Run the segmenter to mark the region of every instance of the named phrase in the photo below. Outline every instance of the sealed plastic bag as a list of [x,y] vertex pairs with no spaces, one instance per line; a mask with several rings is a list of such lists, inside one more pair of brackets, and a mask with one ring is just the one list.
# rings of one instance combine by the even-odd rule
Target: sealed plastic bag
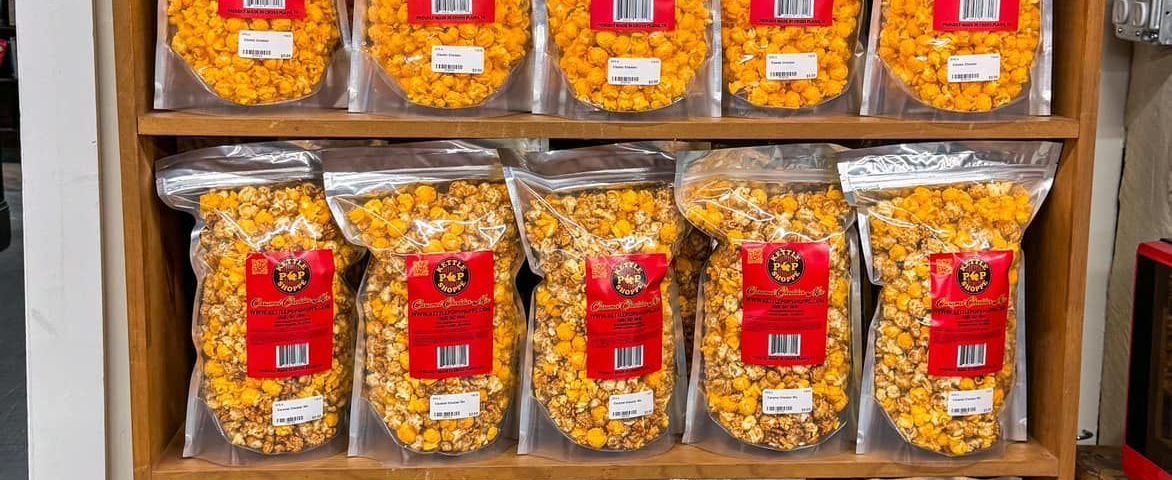
[[739,116],[782,116],[802,114],[855,114],[859,105],[858,87],[863,56],[859,33],[864,10],[862,0],[721,0],[724,58],[724,81],[728,89],[724,107],[725,114]]
[[587,458],[592,454],[622,452],[659,453],[671,447],[671,434],[679,431],[683,393],[683,351],[677,348],[681,335],[673,299],[672,276],[669,266],[686,223],[675,207],[672,191],[672,158],[663,152],[565,151],[527,155],[527,170],[506,167],[506,179],[523,234],[522,238],[531,267],[543,280],[533,293],[529,339],[524,363],[518,452],[562,459]]
[[862,114],[914,118],[975,120],[1050,114],[1053,22],[1051,0],[876,0],[873,7]]
[[356,0],[354,22],[355,52],[351,82],[351,111],[426,116],[482,116],[529,110],[531,103],[531,72],[529,51],[531,44],[531,6],[529,0]]
[[349,40],[346,2],[341,0],[158,0],[158,25],[155,70],[155,109],[186,109],[195,108],[240,113],[242,109],[232,107],[280,106],[284,108],[342,108],[346,107],[349,60],[345,47]]
[[619,119],[660,119],[720,116],[720,85],[719,6],[716,0],[549,0],[535,3],[535,66],[532,109],[534,113],[559,115],[572,118]]
[[885,452],[904,462],[940,462],[940,456],[957,457],[1000,453],[1007,431],[1011,439],[1019,434],[1026,418],[1024,392],[1020,387],[1025,367],[1023,305],[1024,301],[1022,236],[1050,189],[1062,146],[1047,142],[959,142],[900,145],[850,151],[841,155],[840,175],[849,200],[857,206],[864,249],[872,282],[883,286],[869,340],[861,403],[858,452]]
[[350,454],[403,464],[439,455],[449,457],[485,451],[506,433],[512,414],[517,382],[518,354],[525,323],[514,279],[523,259],[515,221],[496,152],[490,149],[428,149],[387,147],[332,149],[322,151],[328,200],[349,240],[370,250],[372,256],[358,298],[362,322],[355,376],[364,380],[354,393]]
[[853,333],[858,315],[858,284],[851,230],[855,215],[843,196],[834,167],[840,147],[832,145],[790,145],[728,149],[685,154],[677,170],[678,203],[690,222],[716,239],[717,245],[708,262],[703,279],[696,351],[689,394],[688,425],[684,440],[718,452],[799,451],[810,454],[843,450],[845,442],[825,443],[847,424],[852,386]]
[[343,449],[344,437],[336,434],[346,427],[354,343],[354,299],[344,275],[361,258],[362,250],[347,243],[333,220],[320,184],[320,167],[312,154],[287,143],[230,146],[191,151],[158,161],[157,190],[164,202],[197,218],[189,257],[198,281],[191,333],[197,354],[187,406],[184,454],[223,464],[257,463],[266,456],[313,453],[332,454]]
[[698,305],[698,298],[702,271],[713,249],[713,239],[701,230],[696,228],[691,228],[682,240],[678,254],[674,257],[671,267],[678,286],[678,295],[679,309],[684,339],[683,348],[686,360],[687,371],[691,371],[692,354],[695,336],[696,317]]

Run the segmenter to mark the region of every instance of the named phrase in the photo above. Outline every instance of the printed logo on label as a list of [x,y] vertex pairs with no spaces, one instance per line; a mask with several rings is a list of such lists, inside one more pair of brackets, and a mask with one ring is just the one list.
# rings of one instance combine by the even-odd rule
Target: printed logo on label
[[661,284],[667,273],[667,257],[661,253],[588,258],[587,263],[586,290],[586,343],[587,377],[593,379],[622,379],[642,376],[660,371],[663,363],[662,355],[664,324],[663,302]]
[[625,297],[634,297],[642,293],[648,285],[647,275],[645,269],[639,264],[632,261],[624,261],[615,266],[612,271],[611,278],[612,285],[617,293]]
[[433,276],[433,281],[436,287],[441,293],[451,296],[457,295],[465,289],[469,284],[471,275],[467,264],[462,260],[458,258],[448,258],[438,263],[435,268]]
[[255,378],[280,378],[314,374],[327,370],[332,366],[334,309],[333,280],[335,270],[332,251],[327,249],[298,252],[267,252],[250,254],[246,261],[248,273],[246,280],[246,339],[248,376]]
[[463,377],[490,373],[492,368],[494,297],[494,257],[491,251],[406,255],[408,306],[408,336],[409,374],[413,379],[438,379]]
[[833,25],[833,8],[834,0],[750,0],[750,24],[754,26],[771,26],[782,27],[786,26],[809,27],[820,27]]
[[928,351],[928,374],[936,376],[952,376],[973,377],[997,372],[1003,367],[1009,300],[1012,291],[1008,275],[1013,263],[1013,251],[983,251],[934,254],[929,257],[931,273],[931,313],[933,322],[929,328]]
[[953,31],[1016,31],[1019,26],[1021,0],[935,0],[933,24],[935,30],[944,32]]
[[742,245],[742,301],[743,311],[741,335],[742,359],[746,364],[772,366],[810,366],[823,364],[826,356],[826,339],[829,304],[829,246],[826,242],[793,243],[746,243]]
[[311,273],[309,265],[302,258],[290,257],[279,262],[276,266],[273,273],[273,281],[277,289],[288,295],[293,295],[303,290],[308,284]]
[[774,281],[780,285],[789,285],[801,278],[804,268],[804,263],[801,254],[794,250],[789,248],[779,248],[772,253],[768,261],[767,266],[770,276]]
[[670,31],[675,29],[675,0],[590,0],[591,18],[591,31],[615,31],[638,32]]
[[274,19],[300,19],[306,16],[305,0],[218,0],[218,14],[225,18]]
[[962,290],[971,295],[976,295],[985,291],[990,286],[990,279],[991,269],[988,263],[979,258],[971,258],[962,262],[957,270],[956,278]]

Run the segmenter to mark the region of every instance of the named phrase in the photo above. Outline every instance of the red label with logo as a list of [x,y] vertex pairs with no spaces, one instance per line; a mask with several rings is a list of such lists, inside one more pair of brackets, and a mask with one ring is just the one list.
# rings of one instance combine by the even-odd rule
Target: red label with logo
[[306,16],[305,0],[219,0],[218,12],[221,17],[226,17],[268,19],[300,19]]
[[834,0],[750,0],[750,23],[755,26],[779,26],[818,27],[831,26],[833,22],[833,6]]
[[495,0],[407,0],[408,22],[414,24],[451,24],[474,23],[491,23],[495,21]]
[[494,256],[490,251],[405,255],[406,263],[408,298],[408,332],[409,372],[411,377],[421,379],[438,379],[486,374],[492,371],[494,299]]
[[1019,25],[1020,9],[1020,0],[935,0],[934,7],[934,29],[938,31],[1016,31]]
[[812,366],[824,363],[826,356],[829,274],[829,245],[823,242],[813,243],[747,243],[742,246],[742,303],[743,313],[741,346],[743,360],[746,364],[772,366]]
[[976,252],[932,254],[929,259],[931,271],[932,322],[929,332],[929,353],[928,374],[936,376],[958,376],[967,377],[985,375],[999,371],[1003,366],[1010,293],[1009,273],[1013,263],[1013,251],[984,251]]
[[648,32],[674,30],[676,22],[675,15],[675,0],[591,0],[590,4],[591,12],[591,30],[598,31]]
[[668,262],[665,254],[639,254],[588,258],[586,283],[587,377],[593,379],[622,379],[642,376],[661,371],[664,327],[662,292],[660,288],[667,272]]
[[333,251],[326,249],[298,252],[262,252],[250,254],[246,260],[246,343],[248,376],[255,378],[280,378],[314,374],[328,370],[332,367],[334,311],[333,282],[335,271]]

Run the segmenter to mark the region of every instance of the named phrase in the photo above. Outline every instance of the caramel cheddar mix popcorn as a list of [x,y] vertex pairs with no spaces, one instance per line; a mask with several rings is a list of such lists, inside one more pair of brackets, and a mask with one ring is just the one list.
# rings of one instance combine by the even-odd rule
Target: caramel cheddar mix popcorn
[[683,208],[688,219],[719,241],[706,269],[701,337],[701,381],[710,417],[737,441],[784,452],[815,445],[830,437],[843,425],[852,365],[850,311],[851,261],[847,233],[853,213],[837,185],[792,185],[783,183],[715,178],[684,187]]
[[863,5],[862,0],[840,0],[816,2],[811,7],[812,19],[794,19],[775,9],[774,0],[722,0],[722,31],[724,51],[724,74],[730,94],[741,97],[757,107],[796,109],[816,106],[840,96],[848,86],[858,31],[858,23]]
[[452,109],[478,106],[504,88],[510,77],[527,55],[531,44],[531,6],[528,0],[370,0],[366,13],[368,51],[410,102],[428,107]]
[[[290,0],[287,8],[276,10],[243,8],[241,0],[168,0],[166,14],[173,33],[169,42],[170,47],[192,70],[211,92],[223,99],[239,105],[258,105],[273,104],[302,99],[315,93],[323,82],[341,38],[338,14],[333,0]],[[303,8],[294,8],[294,3],[303,3]]]
[[456,180],[446,184],[405,184],[371,196],[339,202],[358,241],[369,248],[373,255],[360,299],[365,328],[365,396],[400,445],[413,452],[459,454],[479,450],[499,438],[517,383],[517,348],[526,328],[513,284],[521,257],[517,226],[503,180]]
[[[351,385],[354,332],[354,302],[352,293],[340,275],[361,258],[361,250],[347,243],[334,223],[321,188],[311,182],[268,186],[214,189],[199,197],[198,213],[204,224],[195,252],[204,272],[197,308],[194,338],[202,363],[201,395],[230,444],[267,454],[296,453],[323,445],[337,435],[341,419],[346,415]],[[299,315],[315,325],[314,330],[285,330],[271,322],[279,314]],[[307,417],[291,417],[281,414],[280,405],[313,405],[321,414]]]
[[673,273],[677,282],[679,309],[685,341],[685,354],[690,366],[695,329],[700,274],[712,250],[711,238],[698,229],[690,229],[681,241],[679,252],[673,260],[672,267]]
[[1042,0],[988,0],[989,5],[970,6],[967,11],[960,8],[957,0],[881,0],[883,21],[879,34],[878,55],[891,73],[915,99],[936,109],[955,112],[988,112],[1006,106],[1028,92],[1031,74],[1042,33]]
[[560,431],[579,446],[597,450],[622,451],[638,450],[667,432],[670,423],[668,410],[676,380],[676,341],[668,265],[676,244],[686,227],[675,206],[671,186],[657,184],[547,194],[525,200],[523,223],[529,246],[539,258],[544,280],[535,291],[533,340],[533,395]]

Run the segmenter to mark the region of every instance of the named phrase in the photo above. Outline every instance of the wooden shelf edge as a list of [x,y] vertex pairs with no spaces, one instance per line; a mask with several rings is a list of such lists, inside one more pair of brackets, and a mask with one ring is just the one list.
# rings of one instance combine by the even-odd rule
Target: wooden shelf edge
[[456,463],[439,467],[392,467],[366,458],[348,458],[341,454],[323,459],[278,466],[234,467],[219,466],[202,460],[180,458],[182,436],[178,436],[166,450],[151,472],[152,480],[284,480],[291,479],[367,480],[380,479],[413,480],[484,479],[606,479],[629,480],[652,478],[887,478],[921,476],[944,477],[993,477],[997,476],[1056,477],[1059,471],[1058,459],[1047,449],[1035,441],[1009,445],[1003,458],[983,460],[966,465],[945,467],[904,465],[889,460],[845,453],[818,459],[799,459],[768,461],[752,458],[725,457],[686,445],[677,445],[664,454],[650,458],[587,463],[564,463],[533,456],[519,456],[507,453],[481,463]]
[[440,119],[394,118],[340,111],[319,111],[271,115],[239,116],[217,116],[183,112],[157,111],[140,115],[138,125],[140,136],[215,136],[238,137],[328,138],[505,138],[509,137],[603,139],[806,139],[1066,139],[1079,137],[1079,120],[1068,117],[1041,117],[995,122],[934,122],[867,117],[756,119],[727,118],[656,122],[602,121],[580,121],[528,114],[516,114],[502,117],[473,119]]

